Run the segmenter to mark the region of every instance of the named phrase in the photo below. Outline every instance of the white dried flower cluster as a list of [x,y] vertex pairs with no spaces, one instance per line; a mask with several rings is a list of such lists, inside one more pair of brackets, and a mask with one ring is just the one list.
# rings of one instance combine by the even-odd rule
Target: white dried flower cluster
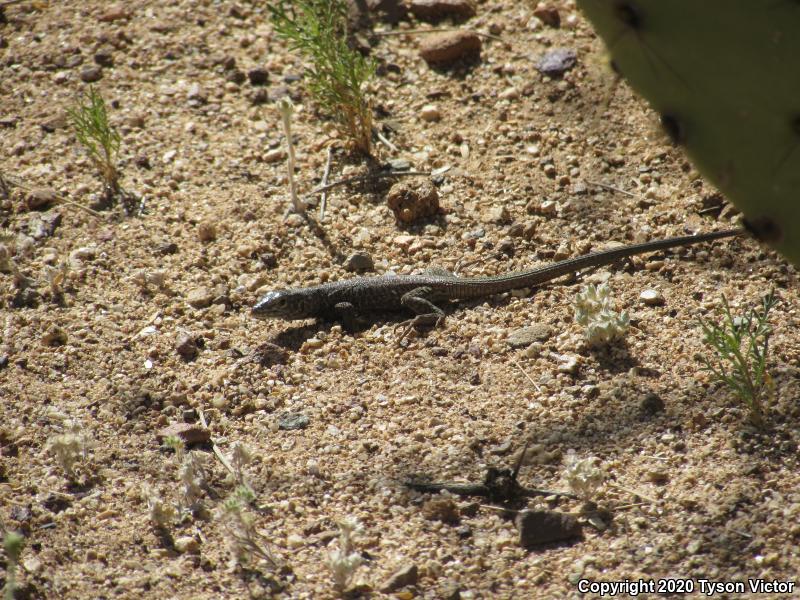
[[601,346],[609,343],[624,336],[628,329],[630,320],[627,312],[618,313],[613,310],[610,294],[612,290],[605,284],[598,286],[590,285],[577,295],[574,303],[575,321],[585,327],[586,340],[593,346]]
[[580,459],[574,451],[569,450],[564,460],[565,467],[564,476],[571,491],[584,501],[587,501],[594,497],[597,491],[604,481],[604,475],[601,469],[596,466],[597,458],[592,456]]
[[347,589],[356,571],[363,561],[362,555],[354,551],[353,536],[361,530],[361,526],[357,519],[348,517],[338,523],[340,529],[339,548],[328,553],[327,564],[333,575],[335,588],[340,592]]

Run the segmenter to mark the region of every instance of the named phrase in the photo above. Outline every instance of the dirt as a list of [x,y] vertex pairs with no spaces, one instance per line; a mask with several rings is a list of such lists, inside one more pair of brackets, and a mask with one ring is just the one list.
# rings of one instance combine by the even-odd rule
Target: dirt
[[[351,542],[362,560],[350,584],[350,596],[409,598],[578,598],[580,581],[646,581],[700,591],[700,579],[745,583],[751,578],[800,583],[800,471],[798,467],[798,300],[796,270],[748,237],[648,256],[528,293],[451,306],[444,327],[401,338],[403,315],[377,315],[353,333],[335,323],[255,321],[248,309],[263,291],[354,276],[344,268],[354,251],[377,272],[415,273],[437,264],[465,275],[500,274],[603,247],[731,226],[735,215],[658,130],[656,118],[604,65],[605,51],[571,2],[554,2],[560,29],[533,20],[534,4],[494,0],[477,4],[477,14],[457,27],[481,33],[481,57],[432,68],[417,54],[426,34],[378,35],[360,32],[381,68],[371,87],[378,125],[395,149],[376,141],[374,164],[348,151],[328,118],[318,113],[303,86],[304,62],[273,34],[262,3],[193,1],[124,3],[66,0],[59,2],[25,1],[8,5],[0,29],[0,169],[11,184],[0,205],[3,240],[17,271],[0,273],[0,520],[27,538],[18,570],[19,598],[336,598],[328,557],[339,546],[337,522],[355,518],[361,523]],[[588,514],[583,501],[551,496],[528,499],[528,508],[573,514],[582,523],[582,538],[523,549],[511,513],[479,497],[452,497],[444,520],[428,505],[436,496],[407,489],[405,480],[481,482],[490,467],[512,468],[527,443],[520,485],[568,492],[564,458],[591,459],[604,476]],[[724,293],[739,314],[755,306],[771,287],[780,299],[771,316],[769,427],[761,433],[747,424],[743,405],[699,368],[696,353],[706,353],[697,317],[713,317]],[[168,507],[182,501],[179,459],[160,442],[159,431],[174,423],[199,423],[201,414],[218,449],[228,460],[237,441],[254,456],[243,472],[256,497],[247,512],[278,567],[256,557],[245,567],[231,563],[230,538],[218,514],[235,487],[209,441],[188,447],[205,464],[206,476],[193,508],[160,530],[152,524],[145,496],[158,493]],[[290,215],[283,137],[274,99],[287,94],[293,99],[298,186],[304,194],[320,184],[330,148],[332,180],[371,173],[390,160],[404,159],[416,171],[438,170],[439,214],[400,226],[385,201],[391,180],[377,179],[331,189],[325,219],[316,226]],[[93,214],[85,210],[103,191],[64,114],[93,78],[122,136],[122,186],[144,201],[129,217],[121,205]],[[571,303],[584,284],[608,282],[618,309],[630,311],[632,325],[624,340],[599,351],[587,347]],[[535,65],[551,49],[573,50],[578,60],[560,77],[544,77]],[[80,451],[72,478],[60,467],[51,447],[73,426]],[[513,349],[506,339],[522,327],[535,327],[539,342]],[[639,296],[655,289],[664,301],[645,304]],[[395,29],[419,30],[427,24],[403,21]]]

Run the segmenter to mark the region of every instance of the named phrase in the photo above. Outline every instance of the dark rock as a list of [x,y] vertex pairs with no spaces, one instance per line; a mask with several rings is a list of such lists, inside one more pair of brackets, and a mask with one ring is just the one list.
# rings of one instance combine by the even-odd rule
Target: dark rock
[[195,338],[187,332],[183,331],[178,334],[175,343],[175,350],[180,356],[186,360],[194,359],[197,355],[199,350]]
[[284,413],[279,417],[278,422],[279,429],[284,430],[296,430],[305,429],[309,423],[309,418],[305,415],[301,413]]
[[96,64],[102,67],[112,67],[114,63],[113,58],[112,49],[103,47],[97,50],[94,55],[94,60]]
[[374,270],[374,263],[370,254],[363,251],[355,251],[346,260],[344,266],[346,271],[351,272],[365,272]]
[[251,85],[257,86],[266,85],[269,81],[269,73],[267,69],[261,67],[257,67],[252,69],[248,71],[247,75]]
[[582,528],[577,518],[569,514],[556,511],[536,510],[521,510],[515,518],[515,524],[519,532],[519,543],[522,548],[531,548],[544,544],[582,537]]
[[560,15],[557,9],[553,7],[539,6],[534,10],[533,14],[545,24],[554,28],[559,28],[561,23]]
[[453,18],[457,20],[466,20],[476,15],[476,9],[474,3],[470,0],[411,0],[409,3],[409,9],[412,14],[420,20],[434,22],[447,18]]
[[661,397],[652,392],[645,395],[640,402],[640,408],[641,412],[647,415],[653,415],[664,411],[665,405]]
[[80,78],[83,82],[87,83],[91,83],[99,81],[102,77],[102,71],[101,67],[97,66],[87,66],[80,71]]
[[536,67],[542,74],[552,77],[559,77],[568,70],[574,67],[577,62],[577,55],[574,49],[561,48],[558,48],[547,51],[537,62]]

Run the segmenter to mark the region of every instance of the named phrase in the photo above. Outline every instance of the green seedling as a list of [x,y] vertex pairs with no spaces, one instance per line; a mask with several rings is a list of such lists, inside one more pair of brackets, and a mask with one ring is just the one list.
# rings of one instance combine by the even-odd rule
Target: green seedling
[[6,579],[3,596],[4,600],[13,600],[17,588],[16,583],[16,571],[24,544],[24,537],[19,533],[12,531],[6,531],[3,538],[3,544],[5,553],[7,558],[6,573]]
[[121,137],[114,127],[110,125],[104,99],[91,85],[88,93],[80,104],[67,110],[78,140],[82,144],[101,176],[108,191],[116,197],[120,192],[120,176],[117,166],[117,159],[121,143]]
[[374,75],[375,69],[374,63],[350,47],[347,40],[347,6],[345,0],[280,0],[267,6],[276,33],[289,42],[291,49],[301,51],[312,63],[308,71],[308,85],[313,98],[323,111],[334,118],[343,134],[364,154],[369,155],[371,151],[372,122],[371,103],[363,88]]
[[734,317],[726,298],[722,295],[722,323],[699,318],[704,335],[704,343],[714,351],[714,356],[710,358],[701,355],[697,356],[706,371],[710,372],[715,381],[728,387],[747,409],[750,422],[761,429],[765,426],[763,399],[772,392],[773,385],[767,369],[767,359],[771,329],[768,322],[769,312],[777,302],[773,290],[763,298],[760,310],[751,310],[741,317]]
[[270,566],[275,567],[278,563],[269,550],[266,539],[256,529],[254,517],[246,508],[255,501],[255,494],[249,486],[240,485],[229,498],[225,500],[220,509],[219,516],[226,530],[228,544],[233,556],[234,563],[240,565],[250,565],[254,559],[261,559],[267,562]]

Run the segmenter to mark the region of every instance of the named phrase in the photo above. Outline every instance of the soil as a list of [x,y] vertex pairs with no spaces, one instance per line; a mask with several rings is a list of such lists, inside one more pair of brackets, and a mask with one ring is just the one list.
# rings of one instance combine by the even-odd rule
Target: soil
[[[376,315],[353,333],[332,322],[256,321],[249,308],[265,290],[350,278],[348,256],[379,273],[416,273],[437,264],[466,276],[501,273],[619,244],[729,227],[736,215],[659,131],[655,114],[606,68],[604,49],[571,2],[553,2],[560,28],[533,19],[533,3],[487,0],[459,27],[481,33],[481,56],[431,68],[418,54],[426,34],[379,35],[362,28],[359,39],[380,65],[371,92],[378,126],[393,147],[376,141],[372,163],[349,150],[330,120],[315,108],[304,85],[305,62],[273,34],[262,2],[193,0],[110,4],[97,0],[28,1],[9,4],[0,28],[0,125],[2,242],[13,263],[0,276],[0,520],[26,537],[18,572],[18,598],[328,598],[338,596],[327,558],[339,547],[337,522],[355,518],[361,523],[351,542],[361,559],[347,594],[379,598],[579,598],[579,581],[688,580],[699,597],[701,579],[747,583],[748,578],[800,582],[800,470],[798,466],[798,299],[796,271],[777,255],[745,236],[653,255],[524,293],[453,305],[442,328],[406,335],[398,325],[407,315]],[[697,353],[709,356],[697,318],[715,316],[724,295],[738,315],[757,305],[771,287],[780,299],[771,316],[766,430],[750,427],[744,406],[700,368]],[[522,548],[513,514],[484,497],[436,496],[406,488],[409,478],[479,483],[491,468],[513,468],[527,443],[519,484],[568,493],[564,462],[571,452],[604,475],[589,503],[553,495],[526,499],[527,507],[577,515],[583,537]],[[302,194],[319,186],[331,152],[330,182],[404,162],[417,171],[437,170],[438,214],[399,225],[386,202],[391,179],[360,181],[330,190],[325,218],[316,224],[290,214],[283,136],[274,99],[293,98],[297,181]],[[141,200],[128,216],[123,205],[86,212],[102,195],[101,183],[64,113],[94,81],[121,136],[121,184]],[[242,471],[256,497],[245,513],[279,567],[255,556],[244,566],[232,563],[230,532],[218,515],[235,486],[211,444],[229,459],[238,441],[254,458]],[[573,316],[573,298],[587,283],[608,282],[617,309],[629,311],[632,324],[623,341],[592,350]],[[207,471],[197,498],[185,500],[178,459],[157,434],[173,423],[201,424],[201,415],[211,432],[187,447]],[[540,75],[535,64],[552,49],[574,50],[577,64],[559,76]],[[168,505],[194,505],[161,529],[152,524],[146,497],[157,494]],[[73,476],[67,477],[52,449],[71,431],[78,453]],[[425,29],[431,25],[405,20],[394,26],[375,18],[373,32]],[[517,349],[507,339],[523,327],[534,327],[538,340]],[[403,185],[421,185],[429,179],[407,176]],[[639,299],[653,289],[659,303]],[[318,193],[309,212],[318,215]]]

